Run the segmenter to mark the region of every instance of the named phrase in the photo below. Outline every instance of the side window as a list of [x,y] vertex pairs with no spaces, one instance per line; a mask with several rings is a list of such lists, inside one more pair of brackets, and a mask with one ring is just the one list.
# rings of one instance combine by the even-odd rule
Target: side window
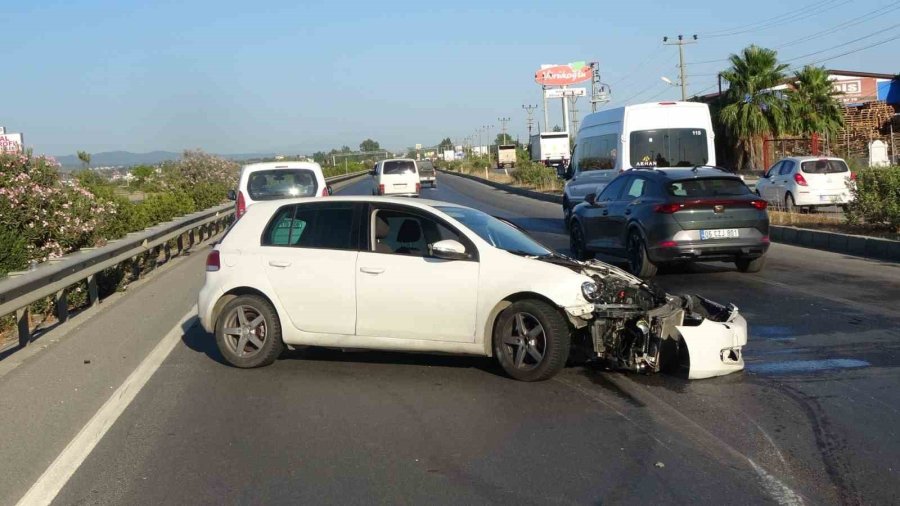
[[632,181],[628,186],[627,196],[633,198],[638,198],[644,195],[646,186],[646,180],[642,178],[635,177]]
[[583,160],[579,168],[584,171],[591,170],[606,170],[614,168],[617,160],[616,134],[607,134],[585,139],[586,145],[583,151]]
[[783,161],[779,171],[779,175],[787,175],[791,173],[794,167],[794,162],[790,161]]
[[353,238],[353,208],[351,203],[308,206],[288,206],[278,210],[266,229],[261,242],[263,246],[281,246],[322,249],[347,250],[356,250]]
[[767,178],[777,174],[781,166],[781,165],[786,162],[781,161],[783,162],[778,162],[769,168],[766,174]]
[[617,200],[625,184],[630,178],[626,176],[627,177],[620,177],[615,179],[609,183],[596,199],[598,201],[610,201]]
[[379,209],[373,216],[373,251],[380,253],[386,253],[422,257],[428,257],[428,245],[443,240],[452,239],[467,244],[458,234],[441,223],[435,220],[419,214],[389,209]]

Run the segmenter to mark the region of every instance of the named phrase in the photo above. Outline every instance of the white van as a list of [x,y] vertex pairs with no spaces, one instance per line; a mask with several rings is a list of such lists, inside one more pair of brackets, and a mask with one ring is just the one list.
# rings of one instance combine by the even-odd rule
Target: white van
[[331,189],[326,183],[321,166],[314,162],[279,161],[273,162],[251,164],[243,167],[240,175],[237,190],[229,190],[228,198],[236,202],[236,218],[240,218],[253,203],[261,201],[301,197],[323,197],[331,195]]
[[599,192],[614,176],[625,170],[637,167],[687,167],[716,164],[714,137],[709,109],[706,104],[693,102],[655,102],[620,107],[587,115],[583,120],[577,134],[571,162],[566,174],[568,181],[565,188],[563,207],[566,214],[589,193]]
[[412,159],[388,159],[377,162],[370,173],[373,179],[372,195],[378,195],[405,196],[418,197],[421,190],[421,182],[416,161]]

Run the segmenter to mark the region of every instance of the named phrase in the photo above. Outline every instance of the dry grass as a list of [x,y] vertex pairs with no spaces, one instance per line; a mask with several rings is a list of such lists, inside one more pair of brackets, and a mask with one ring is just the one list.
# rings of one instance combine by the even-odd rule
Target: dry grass
[[771,225],[790,226],[847,234],[882,238],[894,240],[900,240],[900,234],[883,226],[867,224],[851,224],[847,223],[844,216],[838,213],[791,213],[770,209],[768,212]]

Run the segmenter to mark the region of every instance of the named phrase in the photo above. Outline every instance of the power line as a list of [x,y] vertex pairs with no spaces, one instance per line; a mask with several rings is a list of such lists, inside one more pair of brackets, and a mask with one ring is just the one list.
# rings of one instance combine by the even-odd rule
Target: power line
[[849,2],[848,0],[828,0],[824,2],[817,2],[787,13],[742,27],[703,34],[706,37],[712,38],[732,36],[752,32],[770,29],[776,27],[801,19],[807,19],[812,15],[816,15],[826,12]]
[[800,56],[783,60],[783,62],[789,62],[826,52],[863,40],[870,38],[874,36],[894,29],[900,27],[900,23],[899,23],[889,27],[849,41],[847,41],[841,44],[817,51]]
[[836,59],[841,57],[885,44],[894,40],[900,39],[900,35],[896,35],[896,36],[853,50],[842,53],[826,58],[807,63],[808,65],[812,65]]
[[900,1],[896,1],[892,3],[838,24],[777,46],[774,46],[773,49],[780,49],[811,40],[811,39],[818,38],[824,35],[829,35],[833,34],[835,30],[840,30],[854,26],[867,21],[871,18],[879,16],[900,9]]

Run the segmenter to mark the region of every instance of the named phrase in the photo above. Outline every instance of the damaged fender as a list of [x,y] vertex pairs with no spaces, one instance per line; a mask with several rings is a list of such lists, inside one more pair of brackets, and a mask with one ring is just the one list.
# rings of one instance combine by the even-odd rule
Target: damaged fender
[[747,344],[747,321],[734,309],[727,321],[721,322],[704,319],[700,325],[694,326],[676,326],[683,342],[687,347],[690,365],[688,379],[700,379],[720,376],[743,370],[744,364],[741,348]]

